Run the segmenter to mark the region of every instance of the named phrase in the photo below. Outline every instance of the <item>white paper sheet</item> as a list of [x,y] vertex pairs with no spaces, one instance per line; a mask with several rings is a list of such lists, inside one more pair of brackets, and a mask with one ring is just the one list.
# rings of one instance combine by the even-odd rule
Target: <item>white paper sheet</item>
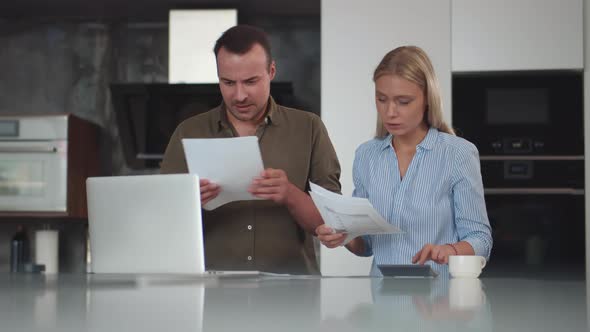
[[205,139],[182,139],[184,150],[189,172],[217,184],[221,187],[221,193],[202,207],[207,210],[212,210],[227,203],[234,201],[260,199],[250,194],[247,190],[253,179],[259,176],[264,169],[256,135],[244,137]]
[[374,234],[387,234],[404,233],[401,229],[390,224],[376,211],[368,200],[363,198],[347,197],[331,192],[315,184],[310,182],[310,195],[314,203],[318,209],[325,223],[337,232],[347,233],[347,237],[344,244],[359,236]]

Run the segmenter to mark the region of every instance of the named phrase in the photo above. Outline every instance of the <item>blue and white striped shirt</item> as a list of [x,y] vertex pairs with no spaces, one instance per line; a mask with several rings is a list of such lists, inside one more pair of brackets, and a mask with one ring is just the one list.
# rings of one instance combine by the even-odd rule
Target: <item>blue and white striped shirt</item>
[[[487,215],[480,169],[478,149],[472,144],[461,138],[430,128],[425,138],[416,148],[416,152],[402,180],[399,170],[397,156],[391,144],[392,136],[381,139],[374,139],[359,146],[356,151],[353,167],[354,196],[367,198],[378,212],[390,223],[402,229],[405,234],[381,235],[364,236],[367,257],[374,254],[372,275],[381,275],[375,265],[384,264],[411,264],[411,259],[426,243],[441,244],[466,241],[473,247],[475,254],[489,258],[492,245],[491,229]],[[446,267],[432,262],[428,262],[435,271],[446,273]]]

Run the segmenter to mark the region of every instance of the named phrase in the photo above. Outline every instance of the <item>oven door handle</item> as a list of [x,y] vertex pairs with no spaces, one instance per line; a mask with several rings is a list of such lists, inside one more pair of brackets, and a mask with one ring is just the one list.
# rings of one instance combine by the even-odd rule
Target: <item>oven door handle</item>
[[13,147],[3,146],[5,147],[0,147],[0,153],[46,153],[51,154],[59,152],[59,148],[55,146],[35,147],[19,147],[15,146]]
[[550,195],[584,195],[584,189],[566,188],[486,188],[483,192],[487,195],[521,194],[527,194]]

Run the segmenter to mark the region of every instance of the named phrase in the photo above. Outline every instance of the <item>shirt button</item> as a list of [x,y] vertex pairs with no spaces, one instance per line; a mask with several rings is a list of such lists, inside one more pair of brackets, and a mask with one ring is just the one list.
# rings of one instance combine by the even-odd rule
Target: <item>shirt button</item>
[[247,228],[248,230],[252,230],[252,225],[248,225]]
[[247,256],[247,260],[250,261],[252,260],[252,256]]

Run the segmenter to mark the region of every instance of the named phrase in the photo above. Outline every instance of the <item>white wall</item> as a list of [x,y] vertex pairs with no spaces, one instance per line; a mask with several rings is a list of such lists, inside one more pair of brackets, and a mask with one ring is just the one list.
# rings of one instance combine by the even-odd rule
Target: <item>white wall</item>
[[[451,86],[451,29],[450,0],[370,0],[362,1],[322,0],[322,62],[322,119],[327,127],[341,164],[342,172],[341,179],[344,195],[352,195],[352,165],[356,146],[372,138],[375,129],[376,115],[374,100],[374,86],[372,82],[372,72],[386,52],[398,46],[412,44],[423,48],[431,57],[441,85],[446,119],[450,122]],[[356,257],[343,248],[333,250],[322,247],[321,254],[321,270],[324,275],[359,275],[369,273],[370,259]]]

